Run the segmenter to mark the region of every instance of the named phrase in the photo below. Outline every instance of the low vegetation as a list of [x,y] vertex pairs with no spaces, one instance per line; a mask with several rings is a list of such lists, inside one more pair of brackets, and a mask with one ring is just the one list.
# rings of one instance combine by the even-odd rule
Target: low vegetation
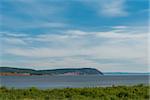
[[45,89],[45,90],[34,88],[35,87],[24,89],[17,89],[13,88],[9,89],[5,87],[1,87],[0,90],[0,100],[148,100],[150,99],[150,95],[149,92],[150,86],[138,85],[134,86],[120,86],[104,87],[86,88],[73,88],[55,89]]

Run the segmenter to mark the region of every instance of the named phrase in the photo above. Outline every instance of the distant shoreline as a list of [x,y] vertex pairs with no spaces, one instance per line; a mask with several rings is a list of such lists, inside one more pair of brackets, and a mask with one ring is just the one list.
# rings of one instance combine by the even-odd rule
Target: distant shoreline
[[7,67],[2,67],[1,65],[0,70],[0,76],[34,76],[32,75],[41,76],[45,75],[56,76],[60,75],[65,76],[74,76],[89,75],[150,75],[150,72],[144,72],[146,73],[140,72],[102,72],[94,68],[69,68],[55,69],[39,70],[29,69],[23,68]]
[[[70,74],[66,73],[68,74],[55,74],[51,75],[47,74],[36,74],[24,73],[10,72],[0,72],[0,76],[89,76],[89,75],[83,75],[85,74],[81,75],[77,73],[78,74],[74,74],[68,73]],[[108,71],[107,73],[103,73],[103,75],[108,76],[109,75],[113,75],[111,76],[116,75],[150,75],[150,73],[131,73],[117,72],[111,72],[109,73]],[[93,75],[97,75],[98,74],[93,74]],[[92,76],[91,74],[90,77],[91,76]]]
[[56,69],[40,70],[28,69],[20,68],[4,67],[0,67],[0,76],[24,76],[39,75],[53,75],[51,76],[56,75],[62,75],[71,76],[69,75],[73,76],[88,75],[102,75],[104,74],[100,71],[94,68],[72,68]]

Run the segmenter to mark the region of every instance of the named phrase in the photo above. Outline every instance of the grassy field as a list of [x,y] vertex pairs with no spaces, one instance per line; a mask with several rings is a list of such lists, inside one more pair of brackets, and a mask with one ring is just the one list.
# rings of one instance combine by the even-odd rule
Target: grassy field
[[55,89],[50,89],[42,90],[32,87],[33,88],[23,89],[15,89],[13,88],[9,89],[5,87],[1,87],[0,90],[0,100],[148,100],[150,99],[150,95],[149,92],[150,86],[138,85],[134,86],[118,86],[106,87],[88,88],[73,88]]

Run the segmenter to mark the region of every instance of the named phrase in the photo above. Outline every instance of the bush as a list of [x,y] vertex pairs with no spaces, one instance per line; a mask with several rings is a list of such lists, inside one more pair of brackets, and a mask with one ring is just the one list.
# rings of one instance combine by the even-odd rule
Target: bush
[[52,89],[40,90],[34,87],[26,89],[17,89],[11,88],[13,89],[9,89],[5,87],[0,87],[0,100],[149,100],[150,98],[150,96],[149,92],[150,86],[138,85],[134,86],[117,86],[109,87],[101,88],[103,87],[95,88],[72,88],[56,89]]

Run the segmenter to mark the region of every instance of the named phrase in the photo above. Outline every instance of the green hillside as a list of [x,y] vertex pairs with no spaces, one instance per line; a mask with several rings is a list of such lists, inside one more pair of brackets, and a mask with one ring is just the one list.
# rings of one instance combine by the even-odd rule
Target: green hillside
[[56,75],[60,74],[73,73],[79,73],[79,75],[103,75],[103,73],[96,69],[92,68],[72,68],[58,69],[44,70],[39,70],[27,69],[19,68],[5,67],[0,67],[0,71],[1,73],[4,72],[19,73],[30,73],[32,75],[46,75],[44,74],[49,75]]

